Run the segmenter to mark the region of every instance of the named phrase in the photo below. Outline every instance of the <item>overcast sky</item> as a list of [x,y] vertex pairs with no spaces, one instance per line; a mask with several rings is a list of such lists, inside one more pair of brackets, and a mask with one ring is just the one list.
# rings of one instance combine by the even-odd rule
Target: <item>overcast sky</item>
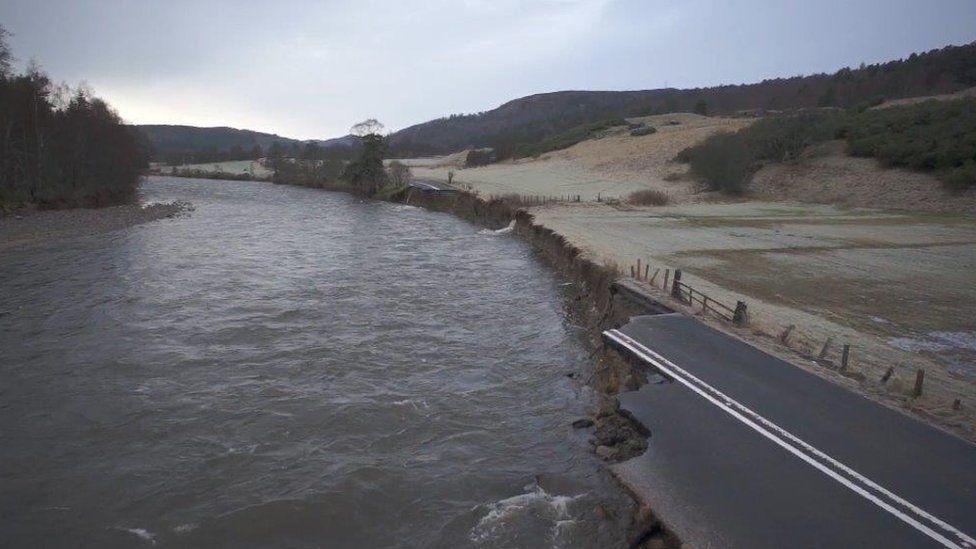
[[485,111],[522,95],[567,89],[616,90],[706,86],[836,70],[840,67],[900,58],[919,51],[976,40],[976,0],[767,0],[712,1],[596,0],[334,0],[307,1],[3,0],[0,4],[0,21],[13,35],[10,41],[21,66],[33,57],[56,81],[87,83],[132,123],[167,123],[248,128],[298,138],[322,138],[343,135],[353,123],[374,116],[393,130],[449,114]]

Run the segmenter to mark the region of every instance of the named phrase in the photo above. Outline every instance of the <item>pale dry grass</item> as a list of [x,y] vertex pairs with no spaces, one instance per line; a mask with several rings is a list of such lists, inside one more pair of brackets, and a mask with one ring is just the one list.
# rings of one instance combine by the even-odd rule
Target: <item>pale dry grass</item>
[[891,107],[895,106],[910,105],[919,103],[934,99],[935,100],[946,101],[969,97],[976,97],[976,86],[950,94],[946,94],[898,99],[884,102],[872,108],[878,109]]
[[631,119],[657,128],[657,132],[647,136],[630,136],[628,130],[622,128],[604,133],[601,138],[584,141],[567,149],[545,154],[536,159],[526,159],[461,170],[451,167],[451,156],[438,161],[429,161],[413,170],[418,177],[446,180],[449,168],[456,170],[455,181],[469,185],[483,195],[512,193],[549,196],[580,195],[585,200],[594,200],[598,197],[622,199],[636,191],[655,189],[666,192],[676,201],[698,201],[702,198],[694,193],[694,185],[679,176],[686,171],[685,166],[671,162],[677,153],[719,131],[734,131],[751,123],[751,119],[708,117],[687,113],[675,113]]

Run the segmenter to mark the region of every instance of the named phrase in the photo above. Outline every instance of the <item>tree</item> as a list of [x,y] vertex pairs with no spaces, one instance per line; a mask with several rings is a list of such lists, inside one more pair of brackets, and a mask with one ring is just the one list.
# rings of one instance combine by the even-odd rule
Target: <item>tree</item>
[[408,166],[397,160],[392,160],[388,168],[388,176],[390,183],[397,187],[402,187],[408,185],[412,178],[412,172]]
[[380,133],[384,126],[375,119],[369,119],[352,126],[350,133],[359,139],[362,149],[359,158],[349,163],[343,174],[343,178],[357,187],[367,196],[372,196],[389,181],[383,165],[383,158],[387,151],[385,139]]
[[268,166],[273,170],[273,180],[277,182],[278,178],[279,170],[282,166],[284,159],[284,149],[279,141],[274,141],[268,150],[267,161]]
[[0,77],[6,78],[11,74],[13,58],[12,53],[7,40],[10,34],[1,24],[0,27]]
[[695,104],[693,110],[694,113],[699,115],[706,116],[708,112],[707,103],[704,99],[699,99]]
[[351,135],[362,138],[372,135],[381,135],[384,129],[384,125],[375,119],[371,118],[356,124],[352,126],[350,131]]

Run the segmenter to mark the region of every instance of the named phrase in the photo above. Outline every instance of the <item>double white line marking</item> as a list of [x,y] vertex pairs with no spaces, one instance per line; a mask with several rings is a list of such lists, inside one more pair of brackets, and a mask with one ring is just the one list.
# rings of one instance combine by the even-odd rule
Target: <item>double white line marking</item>
[[976,549],[976,540],[944,521],[907,501],[816,448],[735,400],[618,330],[613,329],[602,333],[607,339],[628,350],[660,371],[693,391],[723,411],[833,479],[901,520],[946,547],[956,549]]

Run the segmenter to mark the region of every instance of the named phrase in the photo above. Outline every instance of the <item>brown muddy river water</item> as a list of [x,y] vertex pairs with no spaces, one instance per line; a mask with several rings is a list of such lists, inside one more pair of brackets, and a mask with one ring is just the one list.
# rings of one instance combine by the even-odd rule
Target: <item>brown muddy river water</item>
[[[4,251],[0,265],[0,547],[620,547],[629,504],[569,423],[584,411],[589,394],[565,374],[584,370],[587,357],[576,328],[565,318],[563,281],[547,270],[523,242],[491,233],[448,215],[320,191],[259,183],[151,178],[143,186],[144,201],[188,200],[197,208],[189,215],[100,234]],[[617,519],[598,519],[598,504]]]

